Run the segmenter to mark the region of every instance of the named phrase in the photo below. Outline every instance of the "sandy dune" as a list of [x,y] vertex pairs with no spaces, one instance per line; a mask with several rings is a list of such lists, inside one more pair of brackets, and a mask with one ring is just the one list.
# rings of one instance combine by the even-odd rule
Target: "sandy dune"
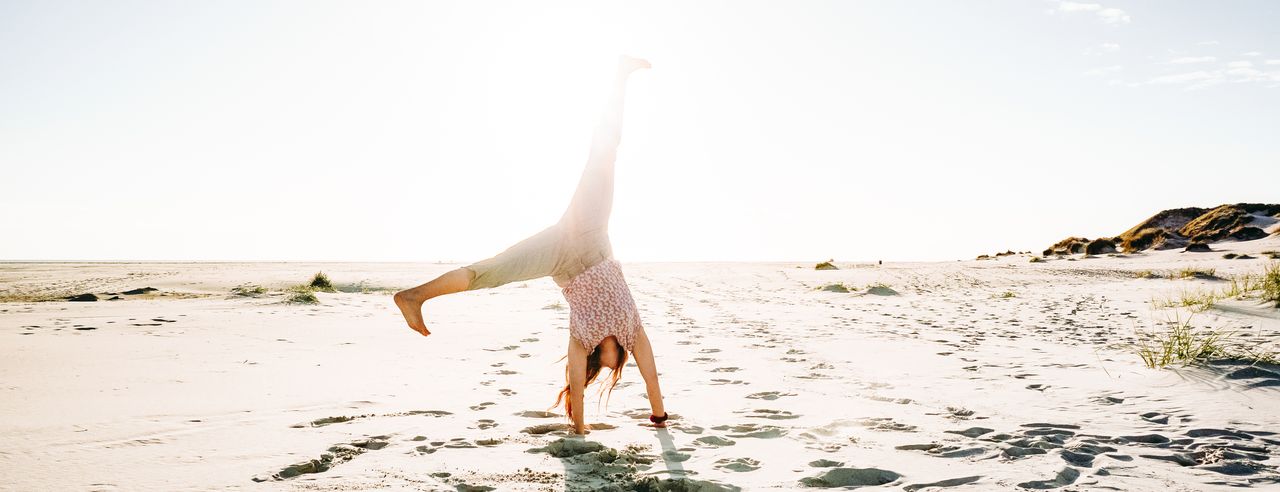
[[[583,490],[602,488],[772,489],[856,485],[898,490],[1220,490],[1280,488],[1280,372],[1275,367],[1220,366],[1148,370],[1126,344],[1173,313],[1148,301],[1223,283],[1207,279],[1135,278],[1133,271],[1215,267],[1219,276],[1260,270],[1268,259],[1225,260],[1221,253],[1280,250],[1280,239],[1216,245],[1217,253],[1161,253],[1029,263],[1025,255],[989,261],[871,265],[837,263],[842,270],[814,271],[811,264],[627,264],[626,270],[657,352],[673,422],[667,431],[647,427],[643,386],[632,366],[607,407],[589,403],[588,421],[601,423],[585,440],[565,439],[562,416],[546,413],[562,380],[568,311],[553,283],[543,280],[435,300],[428,304],[429,338],[405,328],[383,288],[406,287],[452,267],[427,264],[0,264],[0,329],[0,467],[9,471],[0,488],[8,490],[357,490],[381,487],[415,490]],[[1231,328],[1265,344],[1280,341],[1280,317],[1273,307],[1234,299],[1193,317],[1195,326]],[[302,281],[322,269],[346,292],[320,294],[320,306],[283,304],[279,293],[256,298],[229,295],[231,287],[250,282],[277,290]],[[156,287],[154,292],[95,302],[23,302],[43,297],[120,291]],[[898,294],[839,293],[817,290],[834,281],[858,287],[881,281]]]

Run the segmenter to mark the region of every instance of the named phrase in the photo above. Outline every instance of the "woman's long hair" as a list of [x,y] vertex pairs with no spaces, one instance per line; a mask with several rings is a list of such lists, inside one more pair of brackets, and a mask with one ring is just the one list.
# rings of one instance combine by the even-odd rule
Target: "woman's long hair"
[[[622,369],[626,364],[628,357],[627,351],[619,345],[616,369],[612,369],[608,384],[602,382],[599,395],[604,396],[606,403],[612,392],[620,380]],[[599,375],[602,367],[601,360],[601,346],[597,345],[587,358],[586,377],[584,385],[584,394],[586,387],[591,385]],[[573,408],[569,397],[571,390],[569,383],[569,368],[566,362],[566,385],[558,394],[554,407],[559,405],[563,402],[566,417],[572,422]],[[606,396],[606,385],[608,391]]]

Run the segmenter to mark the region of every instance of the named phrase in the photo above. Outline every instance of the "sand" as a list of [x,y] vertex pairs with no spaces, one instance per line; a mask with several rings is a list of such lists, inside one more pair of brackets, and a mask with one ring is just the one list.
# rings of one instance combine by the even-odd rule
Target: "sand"
[[[672,423],[667,430],[650,429],[643,385],[631,366],[607,406],[587,401],[594,430],[584,439],[567,435],[558,409],[548,409],[562,381],[568,311],[555,285],[547,279],[437,299],[426,306],[431,337],[420,337],[402,323],[386,289],[409,286],[454,267],[435,264],[163,264],[0,264],[0,343],[0,486],[4,490],[660,490],[743,490],[857,486],[893,490],[1263,490],[1280,488],[1280,369],[1222,364],[1149,370],[1128,345],[1135,335],[1174,314],[1149,300],[1224,284],[1212,279],[1135,278],[1134,271],[1215,268],[1218,276],[1261,270],[1267,259],[1226,260],[1222,253],[1280,250],[1280,238],[1214,245],[1215,253],[1156,252],[1120,257],[1056,259],[1032,264],[1024,254],[983,261],[868,264],[836,263],[840,270],[815,271],[812,263],[624,264],[656,351]],[[1280,314],[1254,301],[1231,299],[1193,317],[1193,325],[1235,330],[1260,343],[1280,342]],[[333,279],[340,292],[318,294],[319,305],[285,304],[279,290],[304,281],[321,269]],[[231,289],[248,282],[271,290],[259,297],[231,295]],[[32,301],[85,293],[102,298],[97,302]],[[850,286],[850,292],[821,290],[832,282]],[[868,294],[865,286],[877,283],[889,289]]]

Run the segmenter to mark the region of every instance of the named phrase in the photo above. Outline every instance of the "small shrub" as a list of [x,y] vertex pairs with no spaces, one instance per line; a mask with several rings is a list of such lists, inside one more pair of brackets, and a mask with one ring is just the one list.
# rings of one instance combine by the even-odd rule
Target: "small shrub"
[[835,270],[839,269],[834,265],[834,259],[818,263],[814,266],[815,270]]
[[889,295],[898,295],[898,292],[886,284],[882,283],[875,283],[867,286],[867,294],[886,296]]
[[1015,293],[1011,291],[1006,291],[1004,292],[997,297],[1001,298],[1012,298],[1017,297]]
[[1154,272],[1150,270],[1142,270],[1134,273],[1136,278],[1144,279],[1155,278],[1159,276]]
[[848,286],[842,283],[832,283],[817,288],[817,290],[828,292],[847,293],[851,290]]
[[1238,257],[1239,255],[1235,253],[1227,253],[1223,255],[1224,260],[1225,259],[1234,259]]
[[335,291],[331,282],[327,275],[322,272],[319,272],[314,275],[309,284],[309,287],[314,290],[324,292],[335,292]]
[[1029,261],[1031,263],[1039,263],[1045,261],[1039,256],[1032,256]]
[[317,304],[320,302],[311,289],[292,289],[286,300],[287,303],[296,304]]

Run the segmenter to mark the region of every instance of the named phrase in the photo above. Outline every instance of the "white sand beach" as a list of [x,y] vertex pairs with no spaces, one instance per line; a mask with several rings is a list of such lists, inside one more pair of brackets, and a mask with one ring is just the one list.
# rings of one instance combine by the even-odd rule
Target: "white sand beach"
[[[1027,255],[938,263],[837,264],[840,270],[814,271],[812,263],[700,263],[624,265],[655,348],[672,423],[665,431],[648,427],[644,389],[632,366],[606,406],[588,398],[588,420],[595,429],[584,439],[567,436],[562,415],[547,412],[562,383],[568,311],[555,285],[547,279],[436,299],[425,306],[430,338],[406,329],[386,290],[408,286],[453,267],[434,264],[155,263],[5,263],[0,269],[0,393],[0,467],[9,471],[0,488],[11,490],[733,490],[865,485],[894,490],[1227,490],[1280,488],[1280,371],[1275,366],[1218,364],[1150,369],[1134,351],[1135,336],[1179,315],[1198,328],[1236,331],[1238,338],[1274,348],[1280,340],[1280,313],[1253,299],[1224,299],[1203,312],[1153,307],[1152,301],[1223,286],[1226,280],[1161,276],[1184,268],[1213,269],[1218,278],[1259,271],[1270,261],[1261,251],[1280,250],[1280,238],[1214,244],[1214,253],[1164,251],[1030,262]],[[332,278],[339,292],[318,294],[318,305],[287,304],[281,291],[319,271]],[[269,291],[259,297],[232,295],[234,286],[260,284]],[[94,292],[98,302],[31,301]],[[854,288],[846,293],[819,290],[834,282]],[[871,293],[864,287],[878,282],[894,291]],[[1226,252],[1247,253],[1254,259],[1223,259]],[[158,291],[124,295],[145,286]]]

